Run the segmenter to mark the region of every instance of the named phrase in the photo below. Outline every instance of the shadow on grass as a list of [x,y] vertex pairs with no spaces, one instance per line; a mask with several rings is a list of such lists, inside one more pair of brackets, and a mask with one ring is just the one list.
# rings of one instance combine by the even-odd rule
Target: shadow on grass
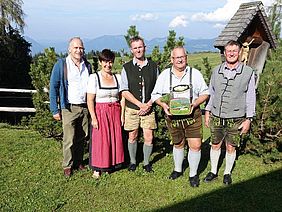
[[157,140],[154,145],[154,147],[153,152],[157,153],[153,158],[151,162],[153,164],[157,162],[167,155],[168,154],[172,152],[172,147],[174,146],[170,144],[170,140],[165,140],[159,141],[161,140]]
[[[210,160],[210,147],[211,149],[210,142],[210,137],[209,137],[202,143],[201,148],[201,158],[198,169],[198,175],[199,175],[205,171],[207,167]],[[173,145],[171,145],[169,140],[166,140],[161,142],[159,141],[154,147],[154,152],[158,152],[158,153],[153,159],[151,164],[155,163],[160,160],[164,157],[167,155],[165,154],[171,153],[173,148]],[[223,144],[221,148],[221,152],[218,164],[218,172],[221,167],[225,158],[226,150],[225,144]],[[186,152],[185,156],[182,166],[183,169],[183,173],[189,166],[188,160],[187,157],[188,157],[187,152]],[[240,151],[237,151],[236,159],[237,161],[238,160],[241,153]],[[236,165],[236,160],[234,164],[232,170],[234,169]],[[186,150],[187,151],[188,147],[186,144]]]
[[282,189],[282,170],[277,170],[277,171],[258,177],[248,181],[232,185],[203,195],[199,197],[178,203],[174,205],[153,210],[157,212],[160,211],[164,212],[169,211],[281,211],[282,205],[281,197]]

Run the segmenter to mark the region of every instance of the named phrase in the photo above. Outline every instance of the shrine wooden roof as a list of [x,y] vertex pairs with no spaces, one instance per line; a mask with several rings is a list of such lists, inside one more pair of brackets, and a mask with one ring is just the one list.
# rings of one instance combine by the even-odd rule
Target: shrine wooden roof
[[276,48],[277,42],[273,33],[272,32],[271,26],[269,22],[261,1],[256,1],[254,2],[244,3],[240,5],[239,9],[237,11],[223,30],[216,40],[215,39],[214,46],[217,48],[222,49],[225,44],[230,40],[235,40],[241,42],[241,43],[245,41],[246,37],[251,36],[256,32],[254,31],[260,31],[259,33],[264,41],[266,41],[270,44],[270,48]]

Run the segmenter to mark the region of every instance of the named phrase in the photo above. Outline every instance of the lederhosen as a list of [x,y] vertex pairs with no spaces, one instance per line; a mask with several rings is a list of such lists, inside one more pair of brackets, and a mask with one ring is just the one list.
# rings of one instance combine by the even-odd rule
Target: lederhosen
[[[184,129],[191,125],[195,123],[197,118],[201,117],[201,111],[199,105],[198,107],[193,109],[192,113],[188,115],[173,115],[171,116],[165,115],[166,125],[167,123],[168,128],[172,129],[175,128],[180,128]],[[190,66],[190,77],[189,81],[190,97],[190,103],[192,103],[193,97],[192,75],[192,69]],[[170,68],[170,96],[173,97],[172,78],[172,73]],[[174,141],[172,142],[176,144],[180,142],[174,142]]]

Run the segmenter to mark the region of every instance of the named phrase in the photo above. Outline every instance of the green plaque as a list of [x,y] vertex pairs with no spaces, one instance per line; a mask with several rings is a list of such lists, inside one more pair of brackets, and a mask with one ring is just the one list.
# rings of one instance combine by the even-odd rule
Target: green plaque
[[190,110],[190,102],[188,98],[174,98],[170,100],[170,106],[169,104],[170,109],[170,113],[173,115],[189,115],[191,111]]

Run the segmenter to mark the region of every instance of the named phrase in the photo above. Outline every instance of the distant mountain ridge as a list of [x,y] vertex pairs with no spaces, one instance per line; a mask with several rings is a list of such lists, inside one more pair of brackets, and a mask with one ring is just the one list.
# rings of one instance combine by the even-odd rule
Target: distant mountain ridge
[[[105,48],[108,48],[114,51],[121,51],[122,49],[127,52],[130,52],[125,39],[123,35],[104,35],[93,39],[83,39],[86,52],[90,52],[92,50],[96,51],[100,51]],[[50,41],[39,42],[25,35],[25,39],[32,44],[31,50],[33,55],[44,51],[44,49],[50,47],[54,47],[57,53],[63,53],[67,52],[68,42],[66,41],[62,42]],[[185,47],[189,53],[208,51],[219,51],[212,46],[216,38],[208,39],[194,39],[184,38]],[[150,54],[155,46],[159,46],[161,51],[166,43],[167,37],[163,38],[156,38],[149,40],[145,40],[147,48],[147,53]]]

